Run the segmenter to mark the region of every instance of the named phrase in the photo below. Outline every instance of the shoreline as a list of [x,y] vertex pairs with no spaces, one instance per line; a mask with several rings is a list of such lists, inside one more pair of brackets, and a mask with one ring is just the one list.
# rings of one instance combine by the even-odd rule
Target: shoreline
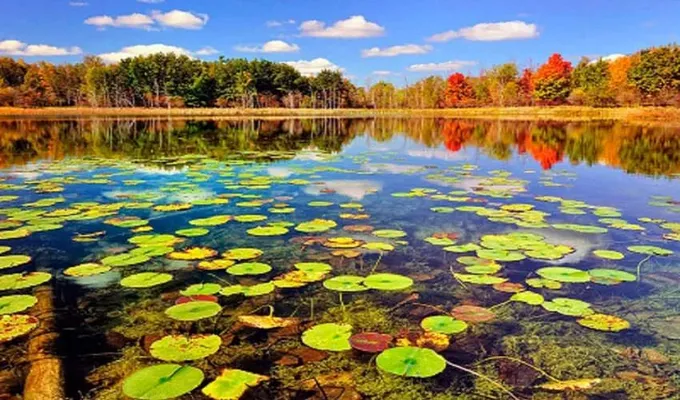
[[18,119],[84,118],[124,118],[147,117],[161,118],[165,117],[194,118],[213,118],[217,119],[228,118],[304,118],[308,117],[367,118],[409,117],[519,120],[591,121],[621,121],[635,123],[680,126],[680,108],[660,107],[602,108],[571,106],[552,107],[463,108],[451,109],[297,109],[275,108],[249,109],[223,108],[182,108],[170,109],[148,108],[93,108],[73,107],[19,108],[0,107],[0,120]]

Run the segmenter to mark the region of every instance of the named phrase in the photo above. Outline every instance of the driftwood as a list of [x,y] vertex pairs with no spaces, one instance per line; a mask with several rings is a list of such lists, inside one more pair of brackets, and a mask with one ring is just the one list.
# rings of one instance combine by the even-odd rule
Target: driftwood
[[55,348],[58,335],[54,310],[52,288],[48,286],[43,286],[34,290],[34,295],[38,298],[38,302],[32,309],[31,314],[40,320],[40,326],[31,333],[28,344],[28,359],[30,366],[24,386],[24,400],[60,400],[65,398],[64,389],[62,361],[57,357]]

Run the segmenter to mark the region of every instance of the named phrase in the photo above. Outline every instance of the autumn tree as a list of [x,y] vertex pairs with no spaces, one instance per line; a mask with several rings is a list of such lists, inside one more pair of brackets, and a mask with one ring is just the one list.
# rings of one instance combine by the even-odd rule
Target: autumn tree
[[484,74],[488,81],[489,85],[489,93],[494,104],[502,107],[506,105],[512,105],[516,103],[519,92],[519,87],[517,83],[518,73],[518,69],[515,63],[506,63],[494,67]]
[[519,101],[521,105],[531,105],[533,100],[535,87],[534,89],[533,71],[529,68],[525,68],[522,73],[522,75],[518,81],[519,93]]
[[534,76],[535,97],[545,103],[552,104],[559,104],[565,102],[570,93],[571,87],[571,81],[572,65],[559,54],[555,53],[549,58],[547,62],[539,67]]
[[609,81],[610,79],[608,63],[601,59],[596,61],[592,61],[585,56],[573,71],[572,76],[573,89],[570,98],[570,102],[577,104],[583,104],[591,106],[603,106],[612,105],[613,101],[613,96],[610,91]]
[[660,104],[661,105],[669,104],[677,98],[680,90],[680,47],[676,45],[670,45],[668,46],[659,47],[643,50],[640,52],[635,63],[630,68],[628,74],[629,80],[642,94],[646,103]]
[[466,77],[460,73],[453,73],[447,80],[447,86],[445,96],[447,106],[452,107],[460,107],[469,106],[472,102],[474,98],[474,92]]

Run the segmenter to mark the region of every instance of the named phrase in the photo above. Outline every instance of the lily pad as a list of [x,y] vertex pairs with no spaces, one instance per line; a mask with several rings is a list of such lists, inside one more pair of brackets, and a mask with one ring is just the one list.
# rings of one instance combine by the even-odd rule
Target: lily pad
[[337,224],[335,221],[323,219],[316,219],[301,223],[295,227],[296,231],[307,233],[318,233],[327,231],[337,226]]
[[481,249],[482,248],[478,245],[474,243],[466,243],[468,244],[457,245],[445,247],[442,249],[445,251],[457,253],[462,253],[476,251]]
[[264,253],[262,250],[254,248],[234,248],[236,249],[231,249],[224,253],[223,257],[230,260],[235,260],[239,261],[248,260],[256,258],[260,256]]
[[543,288],[553,290],[558,290],[563,286],[560,282],[549,279],[541,278],[530,278],[526,279],[526,283],[531,287],[536,288]]
[[222,259],[216,259],[218,260],[202,261],[198,263],[197,268],[203,270],[224,270],[234,265],[236,262],[232,260]]
[[455,273],[454,276],[459,280],[466,283],[476,284],[483,285],[493,285],[503,283],[508,280],[505,278],[488,275],[480,274],[482,275],[474,274],[467,274]]
[[222,343],[221,337],[214,335],[195,335],[191,336],[177,335],[168,335],[152,343],[149,349],[150,354],[155,358],[169,362],[175,362],[188,361],[202,359],[217,352]]
[[146,288],[160,285],[169,282],[173,278],[171,274],[154,272],[143,272],[128,276],[121,280],[120,284],[124,287],[133,288]]
[[295,268],[306,273],[326,273],[332,271],[332,267],[330,264],[318,262],[303,262],[294,264]]
[[306,345],[317,350],[334,351],[343,351],[350,350],[351,346],[349,341],[351,334],[352,326],[347,324],[326,323],[317,325],[303,332],[302,337],[302,342]]
[[240,263],[228,268],[227,272],[232,275],[242,276],[245,275],[260,275],[265,274],[271,271],[272,267],[268,264],[256,262],[249,262],[247,263]]
[[591,388],[595,385],[601,382],[601,379],[597,378],[592,379],[587,378],[583,379],[579,379],[553,382],[552,381],[538,386],[539,388],[551,391],[577,391],[586,390]]
[[466,322],[452,318],[454,317],[446,316],[431,316],[422,320],[420,325],[424,330],[434,332],[445,334],[455,334],[460,333],[466,330],[468,326]]
[[197,260],[202,260],[214,257],[219,253],[215,250],[210,248],[204,247],[190,247],[182,251],[178,251],[172,252],[168,254],[168,258],[176,260],[184,260],[188,261]]
[[463,306],[458,306],[452,309],[451,314],[457,319],[462,321],[471,322],[486,322],[495,319],[496,315],[489,309],[477,306],[467,305],[461,305]]
[[246,326],[253,328],[266,330],[287,327],[297,325],[300,321],[295,318],[283,318],[271,316],[251,315],[242,315],[238,317],[238,321]]
[[237,400],[243,396],[249,388],[257,386],[260,383],[269,379],[267,376],[260,375],[245,371],[236,369],[224,369],[217,378],[202,389],[202,393],[213,399],[220,400]]
[[519,261],[524,259],[527,257],[523,254],[518,252],[503,250],[479,249],[476,253],[479,258],[487,259],[496,261],[507,262]]
[[190,225],[202,227],[209,226],[216,226],[225,224],[233,218],[229,215],[216,215],[208,218],[196,219],[189,221]]
[[537,270],[536,273],[543,278],[549,279],[554,281],[568,283],[584,283],[590,281],[590,275],[585,271],[584,271],[569,267],[545,267]]
[[381,273],[375,274],[369,276],[364,279],[363,284],[367,287],[373,289],[387,291],[407,289],[413,285],[413,281],[412,279],[402,275],[387,273]]
[[160,364],[141,369],[124,380],[123,387],[124,394],[134,399],[149,400],[157,400],[172,399],[190,392],[199,386],[202,382],[204,378],[203,372],[199,369],[194,367],[175,364]]
[[8,255],[6,256],[0,256],[0,270],[5,269],[21,266],[30,262],[32,257],[25,255]]
[[608,230],[602,227],[589,225],[567,224],[553,224],[552,227],[556,229],[565,230],[569,230],[581,233],[588,233],[593,234],[606,233]]
[[369,242],[364,244],[360,247],[370,250],[385,251],[390,251],[394,250],[394,246],[388,243],[378,242]]
[[0,275],[0,290],[17,290],[40,285],[47,282],[51,279],[52,275],[46,272],[31,272],[27,273],[21,273]]
[[196,237],[203,236],[207,235],[210,231],[208,229],[204,228],[190,228],[188,229],[184,229],[178,230],[174,233],[178,235],[178,236],[191,237]]
[[369,353],[379,353],[389,348],[390,344],[394,338],[390,335],[373,332],[363,332],[351,336],[349,340],[351,347],[357,350]]
[[365,278],[360,276],[346,275],[341,275],[328,279],[323,282],[323,286],[328,289],[341,292],[357,292],[364,291],[368,289],[363,283]]
[[0,343],[4,343],[25,335],[29,333],[39,325],[38,319],[32,316],[20,314],[12,314],[10,315],[4,315],[0,316]]
[[222,289],[221,285],[214,283],[201,283],[199,284],[195,284],[191,285],[186,289],[180,291],[180,295],[181,294],[185,296],[204,295],[209,295],[217,293]]
[[289,230],[287,228],[274,226],[261,226],[247,230],[247,233],[253,236],[278,236],[287,234]]
[[629,246],[627,249],[632,252],[641,254],[659,256],[668,256],[673,254],[673,251],[663,248],[656,246],[651,246],[638,245],[634,246]]
[[194,321],[215,316],[222,310],[221,306],[216,303],[208,301],[194,301],[192,302],[185,303],[172,306],[165,310],[165,314],[171,318],[182,321]]
[[555,312],[564,315],[577,317],[590,315],[594,313],[590,307],[589,303],[580,300],[567,298],[555,298],[550,301],[542,303],[542,307],[548,311]]
[[596,330],[611,332],[617,332],[630,328],[630,322],[615,316],[602,314],[591,314],[576,321],[581,325]]
[[0,297],[0,315],[12,314],[20,312],[30,308],[34,306],[37,302],[37,297],[30,295],[11,295],[7,296]]
[[234,216],[234,220],[238,222],[245,223],[257,222],[266,220],[267,216],[263,215],[251,214],[246,214],[244,215],[240,215]]
[[595,256],[603,259],[612,260],[620,260],[624,259],[625,255],[617,251],[609,250],[594,250],[593,253]]
[[98,264],[94,263],[85,263],[76,266],[70,267],[64,270],[64,275],[74,277],[84,277],[96,275],[100,274],[105,273],[111,270],[111,267]]
[[128,242],[136,245],[141,247],[150,246],[156,246],[171,247],[183,240],[173,235],[167,234],[147,234],[145,235],[138,235],[133,237],[128,240]]
[[400,238],[407,236],[406,232],[399,230],[392,230],[386,229],[384,230],[376,230],[372,232],[372,234],[378,237],[391,239]]
[[446,367],[446,362],[444,358],[431,349],[407,346],[388,349],[379,354],[376,360],[376,365],[382,370],[399,376],[421,378],[427,378],[440,374]]
[[537,293],[529,291],[525,291],[516,293],[511,296],[510,300],[513,301],[525,303],[531,305],[541,305],[544,301],[544,297]]
[[633,282],[637,280],[636,276],[630,273],[623,271],[611,269],[593,269],[588,271],[594,282],[598,283],[602,283],[609,284],[607,283]]

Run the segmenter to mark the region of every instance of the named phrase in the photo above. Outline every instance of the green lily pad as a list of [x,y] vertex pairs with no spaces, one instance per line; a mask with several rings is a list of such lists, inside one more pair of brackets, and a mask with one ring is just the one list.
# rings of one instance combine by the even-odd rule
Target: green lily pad
[[10,295],[6,296],[0,297],[0,315],[12,314],[20,312],[32,307],[37,303],[37,297],[30,295]]
[[428,237],[423,240],[433,245],[440,246],[450,246],[455,245],[456,241],[446,237],[440,238],[432,237]]
[[30,230],[26,228],[18,228],[20,229],[6,230],[0,231],[0,240],[5,240],[22,238],[27,237],[31,234],[31,230]]
[[223,257],[230,260],[240,261],[253,259],[258,257],[265,253],[261,250],[256,248],[234,248],[236,249],[231,249],[224,253]]
[[455,334],[460,333],[466,330],[468,326],[466,322],[455,319],[449,316],[431,316],[422,320],[420,326],[427,331],[445,334]]
[[296,231],[307,233],[318,233],[327,231],[337,226],[337,224],[335,221],[323,219],[316,219],[301,223],[295,227]]
[[0,256],[0,270],[5,269],[12,268],[24,265],[31,261],[31,257],[26,255],[8,255],[6,256]]
[[247,234],[254,236],[278,236],[287,234],[289,230],[285,227],[269,226],[261,226],[247,230]]
[[179,291],[183,296],[206,295],[211,295],[217,293],[222,289],[221,285],[214,283],[202,283],[196,284],[191,285],[186,289]]
[[477,257],[485,259],[504,262],[508,262],[519,261],[524,259],[527,257],[523,254],[518,252],[509,251],[505,250],[499,250],[481,249],[476,251]]
[[341,292],[357,292],[364,291],[368,289],[363,283],[365,278],[360,276],[346,275],[341,275],[328,279],[323,282],[323,286],[328,289]]
[[542,307],[548,311],[555,312],[564,315],[577,317],[590,315],[594,313],[589,303],[580,300],[567,298],[555,298],[550,301],[542,303]]
[[247,263],[240,263],[228,268],[226,271],[230,274],[239,276],[246,275],[260,275],[265,274],[271,271],[272,267],[268,264],[256,262],[249,262]]
[[376,365],[382,370],[399,376],[421,378],[427,378],[440,374],[446,367],[446,362],[444,358],[431,349],[415,347],[394,347],[386,350],[379,354],[376,360]]
[[592,233],[590,234],[606,233],[608,230],[605,228],[597,226],[586,225],[570,224],[553,224],[552,227],[556,229],[565,230],[569,230],[581,233]]
[[351,346],[349,340],[351,336],[352,326],[347,324],[326,323],[317,325],[303,332],[302,337],[302,342],[306,345],[317,350],[334,351],[343,351],[350,350]]
[[131,250],[127,253],[134,256],[154,257],[158,257],[166,255],[174,251],[174,247],[158,246],[146,246],[144,247],[139,247]]
[[578,320],[577,323],[583,326],[597,330],[611,332],[617,332],[630,328],[630,322],[615,316],[602,314],[592,314]]
[[0,290],[17,290],[40,285],[47,282],[51,279],[52,275],[46,272],[31,272],[27,273],[20,273],[0,275]]
[[122,279],[120,283],[122,287],[135,288],[146,288],[160,285],[169,282],[173,277],[171,274],[154,272],[143,272],[128,276]]
[[659,256],[668,256],[673,254],[673,251],[663,248],[656,246],[652,246],[637,245],[633,246],[629,246],[627,249],[632,252],[641,254]]
[[10,251],[11,251],[11,247],[7,246],[0,246],[0,255],[1,255]]
[[136,245],[141,247],[150,246],[154,246],[171,247],[176,244],[183,240],[173,235],[165,234],[147,234],[145,235],[138,235],[133,237],[128,240],[128,242]]
[[609,250],[594,250],[593,253],[596,256],[603,259],[612,260],[619,260],[624,259],[625,255],[617,251]]
[[195,335],[191,336],[177,335],[168,335],[152,343],[149,349],[150,354],[155,358],[169,362],[175,362],[188,361],[202,359],[217,352],[222,343],[221,337],[214,335]]
[[126,379],[123,384],[123,391],[125,395],[134,399],[149,400],[157,400],[172,399],[190,392],[199,386],[202,382],[204,378],[203,372],[199,369],[194,367],[175,364],[160,364],[140,369]]
[[462,253],[476,251],[481,249],[482,248],[478,245],[474,243],[466,243],[468,244],[457,245],[445,247],[442,249],[445,251],[457,253]]
[[407,236],[406,232],[399,230],[394,230],[386,229],[384,230],[376,230],[372,232],[372,234],[378,237],[391,239],[400,238]]
[[240,215],[234,216],[234,220],[238,222],[245,223],[256,222],[263,221],[267,219],[267,216],[263,215],[251,214],[248,214],[244,215]]
[[94,263],[86,263],[71,267],[64,270],[64,275],[74,277],[84,277],[96,275],[104,273],[110,271],[111,267],[98,264]]
[[608,284],[612,283],[629,282],[633,282],[637,280],[636,276],[630,273],[623,271],[611,269],[592,269],[588,271],[594,282],[599,283],[603,283]]
[[331,206],[335,203],[331,202],[325,201],[312,201],[307,204],[307,205],[311,207],[326,207]]
[[202,389],[202,393],[213,399],[220,400],[237,400],[243,396],[248,389],[256,386],[261,382],[268,380],[268,377],[237,369],[224,369],[218,377],[212,382],[207,385]]
[[479,274],[465,274],[457,273],[453,275],[459,280],[466,283],[476,284],[483,285],[491,285],[503,283],[509,279],[494,276]]
[[208,229],[204,228],[190,228],[188,229],[184,229],[178,230],[174,233],[178,235],[178,236],[191,237],[196,237],[203,236],[207,235],[210,231]]
[[378,242],[369,242],[364,244],[360,247],[370,250],[381,251],[390,251],[394,250],[394,246],[388,243]]
[[313,274],[316,273],[326,273],[331,271],[332,267],[330,264],[318,262],[303,262],[294,264],[295,268],[304,272]]
[[130,253],[123,253],[115,255],[109,256],[101,260],[101,263],[107,266],[112,267],[121,267],[135,265],[144,263],[149,261],[150,257],[143,255],[137,255]]
[[202,227],[209,226],[216,226],[225,224],[233,218],[229,215],[217,215],[211,217],[191,220],[189,223],[190,225]]
[[530,278],[526,279],[526,283],[531,287],[536,288],[543,288],[547,289],[556,290],[561,289],[562,285],[560,282],[549,279],[541,278]]
[[25,335],[29,333],[39,325],[39,320],[32,316],[20,314],[12,314],[10,315],[4,315],[0,316],[0,343],[4,343]]
[[402,275],[387,273],[380,273],[378,274],[374,274],[369,276],[364,279],[363,284],[367,287],[373,289],[386,291],[397,290],[402,290],[410,287],[414,284],[412,279]]
[[521,291],[523,292],[516,293],[511,296],[510,300],[513,301],[525,303],[531,305],[540,305],[544,303],[544,297],[537,293],[529,291]]
[[176,320],[185,321],[194,321],[215,316],[222,310],[221,306],[217,303],[210,301],[192,301],[190,302],[184,303],[172,306],[164,311],[167,316]]
[[545,267],[537,270],[536,273],[543,278],[559,282],[572,283],[584,283],[590,281],[590,276],[587,272],[569,267]]

